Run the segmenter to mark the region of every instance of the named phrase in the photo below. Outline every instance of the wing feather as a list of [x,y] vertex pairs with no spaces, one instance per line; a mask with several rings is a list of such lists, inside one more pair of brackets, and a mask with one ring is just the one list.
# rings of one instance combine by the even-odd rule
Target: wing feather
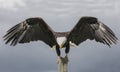
[[14,26],[10,29],[7,31],[6,35],[3,36],[4,40],[6,40],[6,44],[8,43],[12,43],[9,45],[13,45],[14,46],[18,43],[29,43],[31,41],[35,41],[40,40],[44,42],[50,46],[52,47],[52,46],[56,44],[55,35],[54,37],[54,32],[45,22],[42,18],[30,18],[28,19],[27,19],[24,21]]
[[68,43],[70,41],[76,44],[77,45],[78,45],[84,41],[88,40],[86,39],[94,40],[101,43],[105,44],[109,46],[111,46],[113,43],[116,44],[118,39],[115,35],[113,31],[108,27],[104,24],[102,22],[98,21],[98,19],[94,17],[82,17],[78,22],[76,25],[71,31],[68,36]]

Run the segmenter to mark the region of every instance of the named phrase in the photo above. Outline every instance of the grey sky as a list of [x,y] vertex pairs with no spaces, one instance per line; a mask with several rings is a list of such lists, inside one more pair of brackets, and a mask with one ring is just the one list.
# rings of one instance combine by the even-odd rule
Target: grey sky
[[[71,30],[80,18],[82,16],[94,16],[111,28],[115,33],[118,38],[120,39],[120,21],[119,23],[120,17],[120,1],[118,0],[0,0],[0,32],[1,30],[0,37],[0,72],[57,72],[57,68],[56,59],[57,59],[55,50],[51,51],[49,47],[44,43],[39,41],[37,42],[33,42],[25,44],[18,44],[18,45],[14,47],[7,45],[5,45],[3,40],[2,37],[6,32],[9,28],[26,19],[26,18],[33,17],[41,17],[56,31],[66,31]],[[76,48],[71,48],[69,55],[70,62],[69,63],[69,72],[120,72],[120,43],[116,44],[118,45],[114,45],[110,48],[102,44],[87,40],[87,41],[81,44]],[[61,53],[64,53],[64,49],[62,50],[63,52]]]

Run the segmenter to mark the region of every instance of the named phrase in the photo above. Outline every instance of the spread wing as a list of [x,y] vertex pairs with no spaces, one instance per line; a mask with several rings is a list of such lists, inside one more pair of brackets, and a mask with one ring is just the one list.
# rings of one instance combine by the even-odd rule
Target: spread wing
[[4,36],[4,40],[6,40],[6,44],[10,42],[12,44],[9,44],[14,46],[18,43],[29,43],[31,41],[35,41],[40,40],[44,42],[50,46],[51,48],[54,44],[55,45],[56,42],[53,30],[48,26],[42,18],[31,18],[27,19],[24,21],[16,25],[7,31],[6,35]]
[[98,42],[105,44],[109,46],[114,43],[116,44],[117,40],[117,38],[114,33],[111,29],[101,22],[96,19],[98,18],[92,17],[82,17],[78,22],[76,25],[71,31],[68,36],[68,41],[72,41],[71,42],[76,44],[77,45],[78,45],[84,41],[88,39],[97,41]]

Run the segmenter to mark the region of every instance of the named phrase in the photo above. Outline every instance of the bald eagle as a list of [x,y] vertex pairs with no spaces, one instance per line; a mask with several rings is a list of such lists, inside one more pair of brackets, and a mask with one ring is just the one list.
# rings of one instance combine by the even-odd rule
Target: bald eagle
[[60,49],[63,48],[65,48],[66,58],[68,58],[68,56],[67,56],[69,52],[70,48],[71,45],[76,46],[77,46],[88,39],[92,40],[96,40],[94,41],[98,42],[108,45],[109,47],[113,44],[116,44],[118,39],[115,35],[113,31],[111,29],[101,22],[95,17],[91,17],[85,16],[86,17],[81,17],[80,19],[72,30],[68,32],[56,32],[51,29],[45,21],[41,18],[36,17],[32,18],[29,18],[22,22],[14,26],[10,29],[7,31],[6,35],[3,36],[3,37],[6,42],[6,44],[9,43],[14,46],[18,43],[28,43],[32,41],[36,41],[40,40],[44,42],[52,48],[54,47],[56,50],[56,54],[57,52],[58,60],[61,56]]

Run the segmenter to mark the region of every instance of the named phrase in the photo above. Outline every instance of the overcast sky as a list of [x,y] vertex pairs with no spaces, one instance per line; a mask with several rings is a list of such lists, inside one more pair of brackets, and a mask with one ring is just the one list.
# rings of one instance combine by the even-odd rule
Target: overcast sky
[[[49,25],[51,27],[56,31],[68,31],[72,29],[79,19],[83,16],[92,16],[96,17],[101,21],[111,28],[115,33],[118,38],[120,39],[120,21],[120,0],[0,0],[0,32],[1,30],[0,37],[0,72],[57,72],[57,66],[56,62],[57,58],[55,50],[50,50],[49,46],[42,42],[41,41],[28,43],[24,44],[19,44],[14,47],[13,46],[5,45],[3,40],[2,37],[6,32],[9,28],[30,17],[42,17]],[[111,49],[108,46],[98,43],[94,41],[87,40],[79,45],[77,48],[71,48],[69,55],[69,59],[70,59],[68,68],[70,72],[120,72],[120,45],[119,40],[117,45],[113,45]],[[64,53],[64,49],[61,52]],[[61,55],[64,56],[63,54]]]

